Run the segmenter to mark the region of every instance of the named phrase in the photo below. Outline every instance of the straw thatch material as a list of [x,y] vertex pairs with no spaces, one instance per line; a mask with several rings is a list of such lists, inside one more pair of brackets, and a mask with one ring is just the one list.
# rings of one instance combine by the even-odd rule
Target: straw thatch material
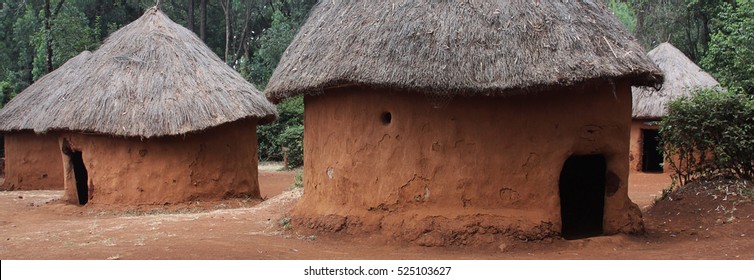
[[373,1],[329,0],[319,2],[312,10],[308,19],[284,54],[266,89],[267,97],[274,101],[295,95],[316,93],[327,87],[357,85],[412,90],[441,95],[505,94],[520,90],[526,91],[555,86],[565,86],[596,78],[630,78],[633,85],[655,85],[662,82],[662,74],[645,55],[641,47],[603,3],[598,0],[558,1],[515,0],[442,1],[420,0]]
[[719,83],[711,76],[694,63],[679,50],[668,43],[662,43],[647,54],[653,60],[664,73],[665,77],[665,81],[660,89],[637,87],[632,88],[633,98],[633,117],[639,119],[658,119],[667,115],[667,104],[671,101],[681,96],[689,96],[693,90],[700,88],[711,88],[718,87]]
[[35,110],[40,107],[45,105],[48,96],[53,95],[57,92],[64,92],[69,90],[75,83],[69,81],[75,81],[81,78],[79,74],[81,65],[89,59],[91,55],[90,51],[85,51],[72,58],[55,70],[45,75],[25,89],[15,97],[0,110],[0,131],[29,130],[34,130],[33,123],[36,118],[42,117]]
[[[51,84],[56,84],[58,88],[47,91],[25,92],[18,96],[27,95],[25,103],[16,105],[23,107],[19,112],[27,112],[32,114],[14,114],[6,113],[0,121],[5,129],[30,128],[39,133],[55,130],[90,132],[122,136],[136,136],[146,138],[170,135],[180,135],[197,131],[246,118],[260,118],[264,124],[276,118],[276,109],[258,90],[222,61],[191,31],[173,22],[157,8],[151,8],[140,18],[112,34],[75,74],[75,78],[64,76],[48,79]],[[16,127],[12,124],[23,121],[24,125]]]

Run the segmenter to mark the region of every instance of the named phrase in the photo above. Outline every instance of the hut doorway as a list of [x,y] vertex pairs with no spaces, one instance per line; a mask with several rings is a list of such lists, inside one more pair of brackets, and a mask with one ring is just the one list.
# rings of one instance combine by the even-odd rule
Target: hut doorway
[[659,135],[658,130],[652,129],[641,129],[642,145],[642,172],[663,172],[663,154],[658,150],[659,144]]
[[606,158],[602,155],[573,155],[566,160],[560,175],[559,184],[562,226],[562,236],[566,239],[575,239],[601,235],[603,231],[603,224],[606,171]]
[[82,157],[82,152],[80,151],[68,150],[70,151],[64,151],[64,154],[68,157],[70,166],[72,167],[73,177],[75,181],[76,191],[77,196],[79,205],[84,205],[88,203],[89,194],[88,187],[88,173]]

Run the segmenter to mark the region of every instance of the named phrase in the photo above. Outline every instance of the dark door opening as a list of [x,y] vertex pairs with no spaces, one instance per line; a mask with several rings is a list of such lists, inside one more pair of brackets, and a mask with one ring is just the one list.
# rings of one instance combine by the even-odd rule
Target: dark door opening
[[576,239],[595,236],[603,234],[603,225],[606,167],[606,161],[603,155],[573,155],[566,160],[560,175],[559,186],[562,223],[562,237],[566,239]]
[[642,172],[663,172],[663,154],[658,149],[660,143],[658,130],[646,129],[642,129],[641,132],[643,144],[642,145]]
[[83,160],[81,151],[70,151],[68,155],[70,159],[70,162],[73,168],[74,176],[76,183],[76,187],[79,205],[85,205],[88,201],[89,194],[88,191],[88,174],[85,166]]

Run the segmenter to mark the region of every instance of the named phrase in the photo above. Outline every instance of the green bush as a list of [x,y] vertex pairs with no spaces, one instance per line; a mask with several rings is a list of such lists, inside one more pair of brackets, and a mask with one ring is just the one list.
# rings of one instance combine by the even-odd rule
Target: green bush
[[285,128],[285,129],[278,139],[279,143],[279,146],[287,148],[287,167],[290,168],[301,166],[303,165],[303,133],[304,129],[303,125],[296,125]]
[[668,115],[660,122],[660,132],[666,157],[665,161],[675,173],[674,177],[680,185],[699,179],[712,179],[716,177],[724,177],[751,180],[754,174],[754,98],[741,92],[708,90],[698,90],[690,97],[683,97],[673,101],[668,106]]
[[288,148],[289,168],[299,167],[303,162],[303,122],[304,106],[303,97],[300,96],[295,98],[290,98],[277,105],[279,115],[276,121],[270,124],[257,127],[258,145],[260,159],[264,161],[283,161],[282,147]]
[[0,108],[1,108],[14,97],[15,97],[16,93],[16,87],[8,81],[0,81]]

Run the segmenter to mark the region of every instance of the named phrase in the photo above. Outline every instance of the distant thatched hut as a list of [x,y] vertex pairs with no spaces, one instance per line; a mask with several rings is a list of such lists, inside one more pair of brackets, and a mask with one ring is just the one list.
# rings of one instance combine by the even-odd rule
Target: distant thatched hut
[[711,88],[718,87],[719,83],[710,75],[702,70],[680,51],[669,43],[662,43],[647,54],[665,74],[665,79],[661,89],[642,87],[633,87],[633,106],[630,147],[630,166],[631,170],[647,172],[661,172],[669,170],[663,165],[664,157],[658,150],[659,141],[657,121],[661,120],[667,113],[667,104],[678,97],[690,95],[693,90],[701,88]]
[[42,98],[51,92],[65,90],[73,84],[61,81],[73,81],[80,78],[79,68],[91,55],[89,51],[85,51],[63,64],[54,71],[44,76],[20,93],[0,110],[0,131],[4,132],[5,162],[5,182],[0,188],[6,190],[42,190],[63,189],[64,182],[62,164],[58,142],[58,133],[34,134],[34,124],[30,122],[39,113],[31,109],[50,105],[41,103]]
[[74,203],[121,204],[156,204],[181,202],[191,200],[210,200],[243,195],[258,198],[257,159],[255,126],[270,121],[276,116],[275,107],[252,85],[224,63],[192,32],[173,22],[157,8],[151,8],[137,20],[112,34],[84,65],[77,79],[59,82],[62,86],[70,82],[72,87],[35,96],[27,104],[34,113],[29,122],[36,133],[55,132],[59,135],[59,153],[62,153],[65,179],[65,198]]
[[275,102],[296,95],[305,95],[304,172],[305,195],[292,212],[296,224],[326,230],[349,232],[379,230],[426,245],[472,242],[467,237],[487,234],[538,238],[561,233],[567,237],[641,230],[640,210],[627,198],[627,167],[632,85],[654,85],[662,81],[661,73],[644,54],[642,49],[600,1],[446,1],[427,3],[420,1],[397,1],[387,4],[370,1],[319,1],[282,58],[265,92]]

